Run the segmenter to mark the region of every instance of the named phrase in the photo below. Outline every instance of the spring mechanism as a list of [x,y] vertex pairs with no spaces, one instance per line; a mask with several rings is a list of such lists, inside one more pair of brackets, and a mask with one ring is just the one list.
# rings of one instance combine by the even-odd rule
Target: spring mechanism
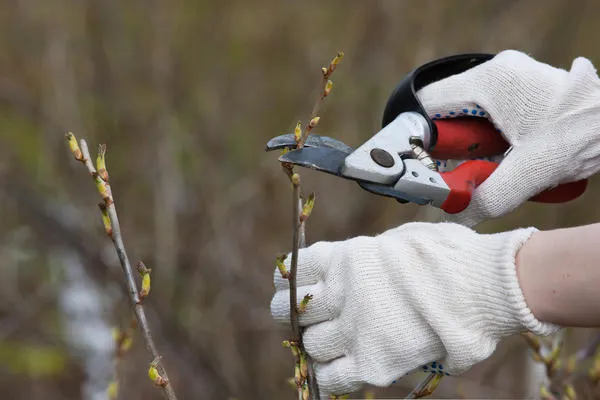
[[419,137],[411,137],[409,140],[413,154],[415,155],[416,159],[420,161],[428,168],[435,171],[439,171],[436,163],[431,157],[425,149],[422,141]]

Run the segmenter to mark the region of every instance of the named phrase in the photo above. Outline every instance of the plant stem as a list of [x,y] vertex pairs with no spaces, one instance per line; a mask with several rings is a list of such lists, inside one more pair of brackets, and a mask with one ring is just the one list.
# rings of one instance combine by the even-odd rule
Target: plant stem
[[298,257],[299,250],[300,224],[299,218],[300,212],[299,208],[300,196],[300,183],[293,182],[292,222],[293,234],[292,255],[289,280],[290,294],[290,312],[292,329],[294,336],[294,340],[298,341],[299,345],[302,345],[302,338],[298,319],[297,296],[297,286],[296,282]]
[[406,399],[413,399],[421,397],[421,394],[424,390],[429,384],[436,376],[437,374],[432,372],[425,378],[407,395]]
[[[80,140],[81,158],[75,154],[76,159],[82,162],[87,167],[88,171],[101,190],[101,194],[103,198],[110,220],[112,229],[109,234],[113,243],[123,271],[125,276],[128,289],[130,302],[134,309],[134,312],[144,340],[147,351],[151,354],[153,360],[160,360],[161,358],[151,334],[150,326],[147,320],[144,308],[142,304],[134,277],[134,272],[127,254],[122,236],[118,217],[111,190],[106,177],[100,176],[92,161],[87,143],[84,139]],[[161,361],[160,363],[161,375],[167,383],[161,386],[163,397],[168,400],[177,400],[177,396],[169,381],[166,369]],[[101,153],[104,149],[101,147]]]
[[[298,174],[292,173],[291,175],[293,188],[292,197],[292,221],[293,235],[292,253],[290,269],[290,273],[288,278],[290,290],[290,316],[292,329],[294,337],[293,340],[297,342],[300,353],[306,356],[308,369],[307,378],[309,389],[309,398],[317,400],[320,398],[318,384],[313,369],[312,360],[306,352],[304,348],[302,334],[302,329],[299,324],[299,315],[297,301],[297,270],[299,249],[305,246],[305,222],[300,222],[300,214],[303,207],[300,192],[300,179]],[[298,387],[298,393],[299,399],[302,399],[302,388]]]

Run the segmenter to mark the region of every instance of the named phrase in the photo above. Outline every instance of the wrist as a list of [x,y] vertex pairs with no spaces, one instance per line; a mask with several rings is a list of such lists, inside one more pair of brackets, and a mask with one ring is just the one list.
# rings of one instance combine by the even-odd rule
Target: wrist
[[600,270],[597,266],[597,261],[600,255],[597,239],[600,234],[600,223],[578,227],[536,232],[525,244],[517,255],[517,274],[526,300],[537,319],[562,326],[583,327],[600,327],[600,306],[598,299],[597,283],[600,279]]

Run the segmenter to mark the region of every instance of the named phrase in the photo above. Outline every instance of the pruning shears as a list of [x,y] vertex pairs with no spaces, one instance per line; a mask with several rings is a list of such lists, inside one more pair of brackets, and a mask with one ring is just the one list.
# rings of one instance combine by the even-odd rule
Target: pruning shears
[[[355,149],[334,138],[312,134],[307,139],[303,147],[297,149],[294,134],[285,134],[273,138],[267,143],[266,150],[286,149],[290,150],[279,156],[279,161],[313,169],[355,181],[365,190],[375,194],[394,198],[402,203],[428,204],[452,214],[463,211],[470,203],[473,191],[491,175],[500,163],[480,159],[503,155],[510,151],[510,145],[487,118],[465,115],[444,119],[431,119],[416,95],[420,89],[434,82],[470,69],[493,58],[493,54],[458,54],[429,62],[417,68],[404,77],[390,95],[383,113],[382,129],[361,145]],[[587,179],[551,187],[533,197],[529,201],[548,203],[562,203],[579,197],[587,188]],[[440,172],[434,159],[443,160],[467,160],[451,171]]]

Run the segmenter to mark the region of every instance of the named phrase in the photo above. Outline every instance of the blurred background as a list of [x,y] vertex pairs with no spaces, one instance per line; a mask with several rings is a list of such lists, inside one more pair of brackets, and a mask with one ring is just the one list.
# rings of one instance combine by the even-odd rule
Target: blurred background
[[[342,49],[346,55],[333,76],[334,89],[323,105],[318,132],[356,146],[378,131],[384,105],[395,84],[413,68],[431,59],[459,52],[496,52],[508,48],[523,50],[539,60],[568,69],[574,57],[585,56],[600,64],[600,49],[597,45],[599,2],[558,0],[521,1],[427,0],[348,1],[138,0],[1,0],[0,11],[0,390],[3,399],[102,399],[113,374],[113,327],[128,327],[131,315],[115,250],[104,233],[97,206],[100,199],[84,167],[74,160],[63,140],[67,130],[88,141],[94,153],[99,142],[108,144],[107,162],[125,240],[132,261],[142,260],[153,269],[153,286],[146,308],[154,335],[180,399],[284,399],[296,396],[286,380],[293,374],[293,357],[280,343],[290,332],[272,322],[269,311],[275,255],[291,250],[290,208],[291,190],[275,155],[263,151],[270,137],[292,131],[298,119],[306,122],[318,91],[321,69]],[[354,183],[302,169],[303,192],[316,191],[317,203],[307,227],[307,241],[342,240],[360,234],[375,234],[411,220],[436,220],[437,211],[368,194]],[[442,398],[536,398],[545,369],[530,361],[524,341],[518,337],[502,342],[495,354],[460,378],[446,378],[434,396]],[[479,226],[481,232],[491,232],[532,225],[543,229],[594,222],[600,218],[600,181],[594,177],[584,197],[563,206],[527,204],[505,217]],[[137,332],[120,372],[122,399],[161,399],[146,375],[150,359]],[[386,389],[367,388],[379,398],[403,397],[421,376],[416,374]],[[577,329],[570,332],[567,349],[571,353],[587,344],[596,331]],[[583,388],[579,398],[592,398],[592,392]]]

